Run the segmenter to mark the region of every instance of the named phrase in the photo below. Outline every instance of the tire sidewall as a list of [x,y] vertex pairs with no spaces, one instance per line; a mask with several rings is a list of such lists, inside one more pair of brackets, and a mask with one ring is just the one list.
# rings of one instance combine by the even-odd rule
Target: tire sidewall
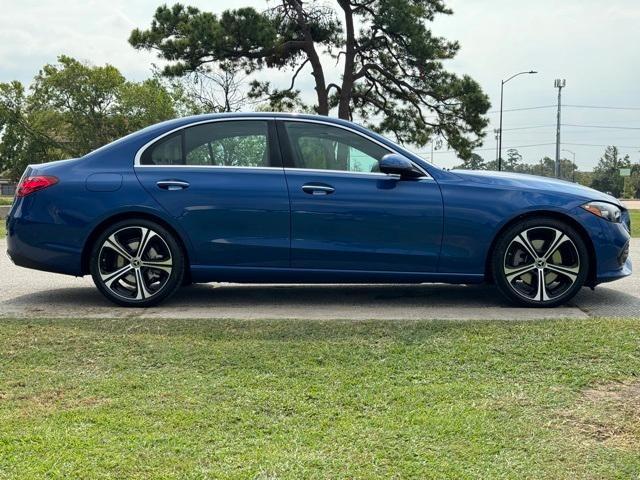
[[[492,263],[492,274],[498,288],[509,300],[521,306],[543,308],[553,307],[564,304],[572,298],[581,289],[585,282],[590,268],[588,249],[581,235],[571,226],[564,222],[551,218],[539,217],[524,220],[515,224],[502,233],[493,252]],[[569,290],[558,297],[548,301],[536,301],[528,299],[515,292],[506,279],[503,268],[506,251],[514,237],[523,231],[535,227],[548,227],[556,229],[567,235],[573,242],[578,252],[580,263],[580,270],[574,283]]]
[[[89,264],[92,278],[99,291],[109,300],[121,306],[132,307],[150,307],[156,305],[169,297],[182,285],[185,268],[185,258],[182,248],[172,233],[162,226],[152,221],[141,219],[127,219],[115,223],[106,228],[97,238],[92,247]],[[104,241],[111,235],[117,231],[127,227],[137,227],[150,228],[161,236],[169,248],[172,258],[172,271],[168,280],[160,292],[149,299],[139,300],[129,300],[117,295],[104,285],[99,272],[99,254]]]

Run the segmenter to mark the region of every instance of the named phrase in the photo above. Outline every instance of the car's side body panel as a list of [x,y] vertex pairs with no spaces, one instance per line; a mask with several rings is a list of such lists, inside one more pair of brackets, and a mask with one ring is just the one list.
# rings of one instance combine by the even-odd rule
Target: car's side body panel
[[[314,171],[298,169],[285,169],[291,197],[291,266],[295,268],[419,272],[436,272],[442,236],[442,200],[438,186],[433,179],[427,178],[414,181],[399,181],[380,174],[357,174],[342,172]],[[302,189],[303,185],[326,185],[336,190],[328,195],[316,195],[305,193]]]
[[[208,167],[184,169],[152,168],[137,168],[136,174],[147,191],[187,233],[194,248],[193,262],[201,265],[234,266],[289,267],[290,229],[289,199],[283,168],[212,168]],[[190,186],[182,190],[169,190],[158,188],[157,182],[172,179],[187,182]]]

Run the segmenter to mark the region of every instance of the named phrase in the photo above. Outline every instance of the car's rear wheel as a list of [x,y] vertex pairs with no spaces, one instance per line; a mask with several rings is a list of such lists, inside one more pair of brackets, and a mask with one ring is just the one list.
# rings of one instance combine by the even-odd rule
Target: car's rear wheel
[[531,218],[515,224],[504,232],[497,241],[492,260],[493,275],[499,289],[508,299],[522,306],[535,307],[554,307],[565,303],[573,297],[585,283],[589,269],[589,255],[584,241],[578,232],[568,224],[551,218]]
[[181,285],[184,277],[185,263],[184,254],[174,235],[161,226],[151,221],[140,219],[132,219],[118,222],[106,229],[97,239],[93,246],[90,261],[90,269],[94,282],[103,295],[116,304],[131,307],[147,307],[155,305],[172,295]]

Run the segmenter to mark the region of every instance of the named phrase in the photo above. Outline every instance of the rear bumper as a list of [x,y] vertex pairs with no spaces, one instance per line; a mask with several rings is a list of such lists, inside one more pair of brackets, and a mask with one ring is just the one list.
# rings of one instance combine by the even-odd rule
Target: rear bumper
[[59,226],[34,223],[10,216],[7,220],[7,254],[15,265],[28,268],[77,276],[81,276],[81,248],[75,248],[69,245],[47,240],[52,238],[51,230],[61,228]]

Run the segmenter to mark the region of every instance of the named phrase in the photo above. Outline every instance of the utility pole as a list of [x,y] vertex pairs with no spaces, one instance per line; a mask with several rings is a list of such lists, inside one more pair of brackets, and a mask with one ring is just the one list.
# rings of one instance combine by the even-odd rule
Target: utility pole
[[556,144],[555,171],[555,177],[560,179],[560,143],[561,121],[561,91],[566,85],[566,79],[556,79],[554,83],[554,87],[558,89],[558,96],[557,119]]
[[498,144],[499,138],[499,134],[500,130],[498,129],[494,129],[494,131],[496,142],[496,163],[498,163],[499,159],[499,142]]

